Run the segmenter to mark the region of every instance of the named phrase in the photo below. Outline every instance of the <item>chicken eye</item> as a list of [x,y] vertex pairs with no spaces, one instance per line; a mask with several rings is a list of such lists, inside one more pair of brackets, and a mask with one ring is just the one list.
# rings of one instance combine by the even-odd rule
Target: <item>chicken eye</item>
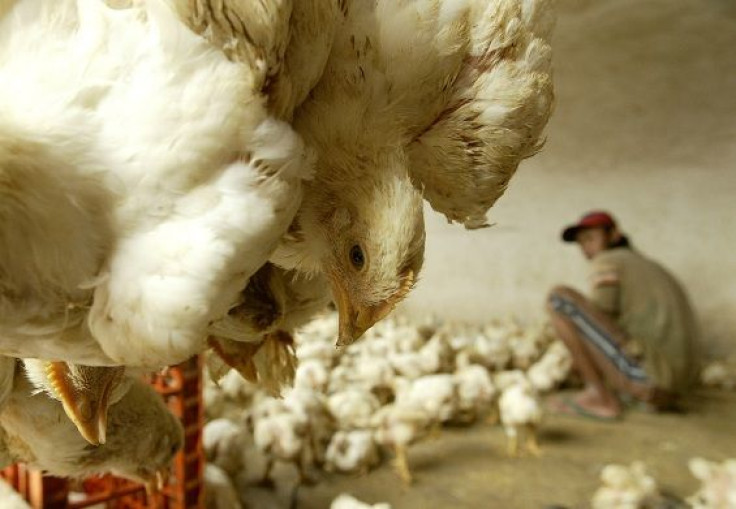
[[350,260],[353,266],[357,269],[361,269],[364,265],[365,261],[365,257],[363,251],[359,245],[354,245],[350,250],[349,257],[350,255]]

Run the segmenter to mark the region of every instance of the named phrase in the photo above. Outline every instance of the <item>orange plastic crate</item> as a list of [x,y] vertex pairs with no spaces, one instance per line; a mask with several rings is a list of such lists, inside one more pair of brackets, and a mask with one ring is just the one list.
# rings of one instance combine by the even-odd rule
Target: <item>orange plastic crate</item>
[[34,509],[80,509],[101,504],[108,509],[135,509],[146,508],[169,509],[184,509],[204,507],[204,484],[203,480],[204,456],[202,445],[202,429],[204,422],[204,409],[202,397],[202,356],[198,356],[167,370],[165,374],[151,376],[150,383],[165,399],[173,414],[181,418],[185,432],[184,447],[175,458],[171,477],[159,495],[148,497],[142,485],[112,476],[89,478],[79,482],[70,482],[64,479],[48,476],[19,464],[4,469],[0,475],[20,493]]

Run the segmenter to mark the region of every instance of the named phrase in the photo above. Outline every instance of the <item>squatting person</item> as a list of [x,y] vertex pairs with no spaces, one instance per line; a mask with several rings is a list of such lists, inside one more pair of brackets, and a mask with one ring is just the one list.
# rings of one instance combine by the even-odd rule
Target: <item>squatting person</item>
[[566,286],[555,287],[549,295],[547,305],[554,327],[573,355],[575,366],[585,382],[585,389],[574,396],[555,400],[552,404],[554,410],[600,419],[616,419],[622,412],[622,400],[638,401],[655,410],[664,410],[674,405],[678,399],[695,381],[698,367],[697,322],[685,291],[672,275],[660,265],[635,250],[626,236],[622,234],[612,216],[605,212],[595,211],[586,214],[575,224],[564,229],[562,236],[563,241],[577,243],[590,263],[592,290],[589,298]]

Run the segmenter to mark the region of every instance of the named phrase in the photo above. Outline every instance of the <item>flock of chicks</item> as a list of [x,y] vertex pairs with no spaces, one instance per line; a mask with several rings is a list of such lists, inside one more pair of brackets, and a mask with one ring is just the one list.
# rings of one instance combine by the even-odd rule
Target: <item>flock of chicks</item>
[[467,425],[477,421],[500,422],[508,436],[509,454],[540,453],[535,437],[543,412],[538,395],[565,382],[571,367],[571,358],[566,348],[543,327],[523,329],[511,321],[476,328],[433,325],[414,326],[387,319],[372,329],[365,340],[336,351],[332,342],[337,326],[336,316],[328,314],[304,327],[297,336],[296,352],[299,360],[293,387],[286,390],[280,400],[245,382],[233,372],[206,387],[205,400],[209,421],[203,431],[208,464],[221,469],[236,485],[241,484],[245,457],[256,450],[266,459],[261,482],[270,484],[269,474],[275,461],[295,464],[301,482],[309,482],[309,471],[312,466],[339,473],[366,473],[379,464],[386,451],[392,451],[394,467],[403,482],[412,482],[406,451],[412,444],[431,436],[445,424]]
[[[685,507],[675,501],[669,501],[661,492],[655,479],[648,473],[644,464],[637,461],[628,466],[615,464],[604,466],[600,476],[602,485],[594,494],[591,505],[592,509],[659,509]],[[687,507],[694,509],[727,509],[736,507],[736,460],[729,459],[719,463],[706,460],[702,458],[692,458],[688,464],[691,474],[702,483],[699,489],[685,500]]]

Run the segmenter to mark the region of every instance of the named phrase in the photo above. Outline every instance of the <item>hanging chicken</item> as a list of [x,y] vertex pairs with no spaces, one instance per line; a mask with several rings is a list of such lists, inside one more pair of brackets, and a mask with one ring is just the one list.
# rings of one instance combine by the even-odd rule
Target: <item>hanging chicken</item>
[[[265,4],[257,19],[249,20],[260,36],[236,47],[241,59],[230,61],[226,52],[191,30],[165,1],[145,0],[117,10],[93,0],[43,2],[17,0],[0,3],[0,354],[46,360],[37,385],[61,402],[90,443],[104,442],[106,406],[117,389],[116,369],[85,366],[131,366],[154,369],[179,362],[205,349],[208,330],[235,305],[250,276],[267,260],[299,207],[302,179],[310,175],[308,150],[289,125],[268,112],[265,90],[273,81],[273,68],[287,69],[288,14],[277,3]],[[76,364],[98,381],[88,386],[71,380]],[[291,95],[305,95],[294,86]]]
[[21,369],[17,369],[15,375],[13,388],[0,413],[1,437],[0,446],[4,446],[6,461],[23,462],[54,475],[77,478],[106,473],[110,473],[153,486],[169,468],[174,456],[182,446],[184,439],[181,423],[168,409],[162,398],[148,385],[138,380],[131,380],[129,390],[110,410],[107,443],[92,448],[80,435],[72,423],[66,418],[61,404],[44,393],[37,394]]
[[[296,105],[292,116],[288,107],[275,107],[277,113],[288,119],[317,154],[316,177],[306,184],[301,209],[271,260],[280,267],[329,282],[340,313],[339,345],[349,344],[392,309],[413,288],[422,265],[424,246],[423,198],[450,220],[474,229],[485,225],[485,213],[503,192],[520,161],[539,150],[541,133],[553,104],[549,35],[554,20],[549,0],[470,0],[360,1],[339,1],[340,13],[334,28],[327,13],[336,2],[306,2],[292,13],[291,27],[310,27],[322,20],[324,42],[335,31],[331,46],[315,45],[330,48],[325,71],[305,101],[288,103]],[[195,2],[206,15],[198,17],[212,39],[233,47],[249,37],[223,21],[231,10],[247,9],[247,3],[232,0],[219,3]],[[229,342],[231,360],[240,353],[241,368],[249,365],[254,346]],[[287,46],[286,54],[301,52],[299,62],[321,63],[322,52],[309,59],[302,48],[310,46],[297,38]],[[239,305],[240,313],[247,313],[248,301]],[[250,314],[257,313],[262,304],[255,302]],[[277,92],[269,97],[282,105]]]
[[407,0],[341,1],[343,16],[322,78],[294,115],[293,126],[317,153],[316,177],[306,184],[304,198],[293,224],[271,260],[284,267],[307,273],[321,272],[330,282],[340,315],[339,345],[350,344],[401,301],[416,283],[423,261],[424,243],[423,198],[452,222],[460,222],[470,229],[485,226],[485,214],[505,189],[520,161],[536,152],[553,104],[549,38],[553,18],[549,0]]

